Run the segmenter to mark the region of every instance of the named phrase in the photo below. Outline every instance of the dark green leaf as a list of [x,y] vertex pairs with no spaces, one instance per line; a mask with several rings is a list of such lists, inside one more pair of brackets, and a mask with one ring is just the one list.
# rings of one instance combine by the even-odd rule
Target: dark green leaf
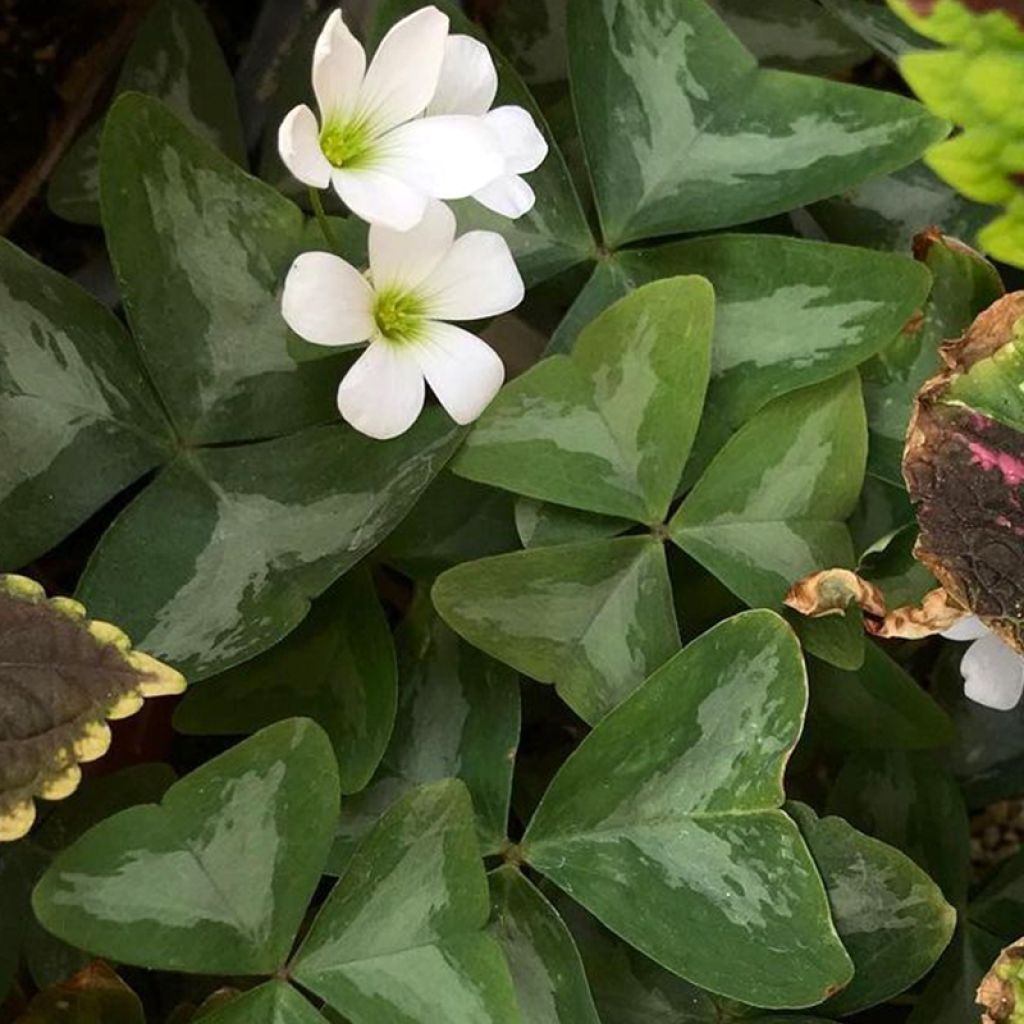
[[919,49],[930,48],[935,45],[911,29],[895,14],[882,3],[877,3],[872,0],[821,0],[825,7],[891,62],[895,63],[905,53]]
[[832,926],[822,883],[796,826],[782,811],[782,772],[801,731],[806,699],[806,679],[796,638],[778,615],[757,610],[727,620],[684,649],[598,725],[563,765],[541,802],[521,844],[524,858],[631,943],[685,979],[717,993],[773,1008],[810,1006],[848,982],[852,967]]
[[124,983],[112,969],[101,961],[96,961],[66,980],[37,994],[25,1012],[18,1019],[18,1024],[145,1024],[143,1006],[137,995]]
[[12,569],[26,564],[56,544],[111,498],[164,459],[172,443],[170,429],[143,374],[135,347],[121,323],[104,307],[76,285],[33,260],[5,240],[0,240],[0,435],[5,441],[0,465],[0,566]]
[[342,426],[319,427],[265,443],[195,451],[173,463],[119,517],[101,540],[79,585],[79,595],[97,613],[121,623],[140,645],[171,660],[193,681],[221,672],[267,649],[294,629],[308,613],[309,602],[376,546],[401,519],[451,455],[462,434],[440,410],[430,410],[403,437],[381,444]]
[[491,874],[492,922],[489,929],[502,947],[509,964],[524,1024],[600,1024],[581,961],[570,933],[552,905],[515,867],[505,866]]
[[631,537],[534,549],[463,564],[441,575],[433,588],[433,601],[444,620],[470,643],[540,682],[554,683],[559,694],[586,722],[596,722],[678,649],[679,641],[662,544],[651,537]]
[[273,980],[253,989],[212,1012],[202,1014],[195,1020],[201,1020],[203,1024],[324,1024],[324,1019],[302,995],[289,985],[279,980]]
[[521,497],[515,500],[515,522],[520,540],[525,548],[549,546],[598,539],[623,533],[633,525],[628,520],[599,515],[533,499]]
[[840,191],[864,179],[906,165],[946,134],[948,127],[916,103],[895,95],[774,70],[759,70],[755,60],[702,0],[579,0],[569,5],[569,53],[574,99],[607,244],[616,247],[627,241],[738,224],[769,216]]
[[939,586],[933,575],[914,557],[913,552],[918,533],[916,524],[911,523],[901,528],[885,540],[880,542],[862,555],[858,570],[859,574],[880,589],[885,599],[886,607],[890,609],[919,604],[928,592]]
[[291,635],[263,655],[191,690],[175,714],[175,725],[180,731],[201,735],[250,733],[281,719],[299,716],[312,718],[329,734],[337,758],[342,793],[355,793],[366,786],[377,767],[390,738],[395,716],[397,686],[395,656],[390,631],[367,570],[358,570],[342,580],[315,603],[309,615]]
[[514,3],[503,3],[496,6],[488,21],[490,35],[526,82],[532,86],[543,85],[564,80],[568,75],[566,45],[566,20],[567,0],[518,0]]
[[319,913],[294,962],[292,973],[296,980],[356,1024],[519,1024],[512,982],[499,946],[485,931],[489,910],[487,883],[474,832],[472,808],[468,792],[460,782],[451,780],[415,789],[395,803],[358,848],[347,869]]
[[[165,102],[192,132],[212,143],[241,165],[247,162],[232,78],[215,36],[201,8],[191,0],[160,0],[146,16],[127,54],[114,92],[135,91],[151,95]],[[46,199],[54,213],[70,221],[87,224],[100,224],[99,170],[100,124],[87,129],[63,157],[52,175]]]
[[424,597],[418,600],[396,635],[399,657],[399,700],[394,732],[378,773],[366,789],[347,800],[329,864],[329,870],[340,875],[355,846],[395,800],[416,785],[457,777],[465,783],[473,800],[478,839],[484,854],[497,853],[506,841],[512,775],[520,725],[518,677],[511,670],[464,643],[442,623]]
[[989,878],[982,889],[970,903],[969,916],[972,923],[987,930],[1007,945],[1018,940],[1024,931],[1024,853],[1018,852],[1001,866],[993,877]]
[[170,788],[160,805],[134,807],[104,820],[57,857],[33,892],[33,907],[40,922],[54,934],[96,954],[123,962],[162,969],[204,974],[271,974],[284,963],[321,872],[336,818],[339,796],[335,759],[326,735],[309,720],[293,720],[274,725],[206,764]]
[[854,964],[855,974],[849,985],[826,1002],[824,1010],[839,1016],[858,1012],[905,991],[931,968],[948,944],[956,923],[956,913],[927,874],[899,851],[861,833],[838,817],[818,818],[810,807],[800,804],[786,805],[799,825],[825,883],[837,931]]
[[611,306],[583,330],[570,356],[551,356],[504,388],[477,424],[453,466],[460,475],[573,508],[660,524],[675,493],[700,417],[709,369],[714,296],[707,282],[699,277],[678,277],[648,285]]

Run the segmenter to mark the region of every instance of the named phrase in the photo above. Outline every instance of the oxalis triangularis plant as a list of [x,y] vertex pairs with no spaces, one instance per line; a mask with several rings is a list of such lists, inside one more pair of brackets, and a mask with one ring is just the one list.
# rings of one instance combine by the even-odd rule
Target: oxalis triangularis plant
[[47,204],[110,264],[92,293],[5,239],[0,256],[0,1020],[132,1024],[639,1024],[677,1022],[946,1024],[1023,1019],[1024,765],[1024,307],[1021,208],[1024,11],[1015,0],[527,0],[490,4],[255,5],[235,79],[208,18],[220,5],[158,0],[144,12],[104,109],[52,165]]

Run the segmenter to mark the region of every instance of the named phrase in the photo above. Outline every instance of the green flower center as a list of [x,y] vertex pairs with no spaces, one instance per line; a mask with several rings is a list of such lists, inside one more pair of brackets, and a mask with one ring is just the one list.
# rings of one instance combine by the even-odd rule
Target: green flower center
[[373,310],[373,314],[376,325],[382,336],[392,342],[403,343],[415,340],[423,325],[426,315],[426,309],[422,300],[414,294],[392,290],[387,290],[377,294]]
[[350,169],[367,166],[372,155],[373,140],[365,121],[355,120],[343,123],[337,121],[325,123],[320,133],[320,147],[333,167]]

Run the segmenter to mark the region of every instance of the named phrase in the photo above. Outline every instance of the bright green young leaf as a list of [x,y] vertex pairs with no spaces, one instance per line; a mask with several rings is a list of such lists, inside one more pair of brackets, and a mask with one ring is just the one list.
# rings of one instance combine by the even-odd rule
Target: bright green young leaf
[[849,750],[921,749],[945,746],[954,738],[952,721],[929,694],[876,643],[867,642],[863,666],[855,671],[845,671],[821,661],[813,660],[809,666],[810,684],[809,719],[815,729],[815,733],[830,749]]
[[954,379],[944,394],[943,401],[949,404],[964,406],[1000,423],[1012,427],[1017,431],[1024,431],[1024,394],[1021,389],[1024,384],[1024,316],[1014,326],[1012,338],[992,354],[973,363],[968,370]]
[[968,822],[963,797],[943,757],[934,752],[864,751],[847,757],[829,795],[827,812],[841,816],[859,829],[905,852],[940,885],[949,901],[958,907],[964,901],[968,886],[969,854]]
[[524,859],[639,949],[684,978],[714,992],[773,1009],[815,1005],[850,980],[852,968],[833,928],[822,883],[796,826],[782,811],[784,766],[800,734],[807,697],[806,678],[796,637],[775,612],[753,611],[728,619],[685,648],[596,726],[558,772],[531,821],[521,846]]
[[498,943],[485,932],[489,911],[487,881],[475,836],[470,796],[461,782],[450,780],[416,788],[394,804],[360,845],[345,872],[317,916],[290,970],[296,981],[325,1000],[354,1024],[520,1024],[512,982]]
[[170,429],[143,374],[133,341],[114,315],[74,283],[33,260],[5,240],[0,240],[0,434],[3,438],[3,456],[0,460],[0,567],[12,569],[25,565],[58,543],[112,497],[162,461],[172,442]]
[[18,1024],[145,1024],[143,1005],[138,997],[109,966],[101,961],[95,961],[76,974],[36,995],[23,1014],[18,1017]]
[[506,840],[512,775],[520,728],[518,677],[514,672],[461,641],[435,614],[424,594],[415,604],[396,634],[399,659],[399,689],[398,710],[391,739],[378,772],[367,788],[347,799],[328,867],[334,873],[340,874],[357,843],[398,797],[419,784],[450,778],[461,778],[472,796],[478,838],[483,854],[497,854]]
[[177,730],[198,735],[247,734],[287,717],[310,717],[324,728],[331,740],[337,758],[342,794],[355,793],[367,786],[388,744],[394,722],[397,690],[395,655],[390,631],[367,570],[356,570],[340,581],[315,603],[309,615],[291,635],[255,660],[244,663],[190,691],[174,715]]
[[462,435],[438,408],[427,412],[404,436],[382,444],[341,425],[315,428],[284,438],[256,444],[194,451],[172,464],[121,514],[101,540],[80,583],[79,596],[91,610],[122,625],[138,644],[178,666],[192,682],[217,674],[271,647],[305,619],[310,601],[374,548],[400,520],[449,458]]
[[569,52],[574,101],[607,245],[617,247],[628,241],[729,226],[763,218],[839,192],[871,176],[892,171],[910,162],[947,133],[947,127],[918,104],[896,95],[780,71],[759,69],[754,58],[702,0],[573,0],[569,14]]
[[[192,0],[159,0],[148,13],[128,51],[115,90],[115,95],[129,90],[160,98],[191,131],[220,149],[235,162],[245,165],[246,155],[232,77],[214,33],[200,6]],[[101,124],[90,126],[62,158],[51,177],[46,199],[54,213],[67,220],[85,224],[100,224],[99,157]]]
[[650,537],[629,537],[534,549],[460,565],[440,576],[432,591],[433,602],[443,619],[471,644],[541,682],[554,683],[560,696],[586,721],[593,723],[617,704],[680,647],[662,543]]
[[[778,398],[747,422],[718,453],[669,524],[671,538],[750,606],[779,607],[791,583],[822,567],[854,566],[852,543],[844,521],[854,509],[863,479],[867,444],[865,417],[859,379],[852,373]],[[834,661],[835,628],[826,618],[801,623],[801,632],[811,651]]]
[[40,922],[55,935],[101,956],[140,966],[202,974],[271,974],[283,965],[321,873],[337,815],[339,792],[335,759],[327,737],[312,721],[296,719],[274,725],[207,763],[171,787],[160,804],[128,809],[99,823],[58,856],[34,890],[33,907]]
[[22,576],[0,574],[0,843],[19,839],[31,828],[36,816],[35,797],[58,801],[72,794],[81,780],[81,764],[104,756],[112,738],[107,720],[123,719],[142,709],[145,698],[182,693],[186,680],[177,670],[140,651],[133,651],[128,637],[111,623],[87,618],[84,606],[63,596],[47,599],[43,586]]
[[324,1024],[324,1019],[314,1008],[311,1003],[287,983],[277,980],[273,980],[247,992],[218,1009],[199,1018],[203,1024]]
[[194,135],[157,100],[133,92],[118,99],[106,119],[101,152],[104,229],[128,315],[146,367],[181,437],[190,444],[247,440],[270,437],[335,418],[336,377],[324,362],[296,364],[287,351],[288,330],[281,316],[279,286],[304,237],[302,211],[270,187],[246,174],[222,153]]
[[639,289],[606,310],[582,332],[570,356],[551,356],[505,387],[478,422],[453,465],[458,474],[522,494],[575,508],[652,523],[662,522],[677,487],[700,417],[709,370],[714,297],[708,282],[698,277],[672,278]]
[[490,874],[492,909],[491,933],[503,948],[516,990],[522,1021],[531,1024],[601,1024],[591,996],[583,966],[571,934],[555,909],[533,884],[515,867],[507,865]]
[[859,1012],[906,990],[933,966],[951,939],[956,922],[956,913],[927,874],[899,851],[859,832],[839,817],[818,818],[812,809],[802,804],[786,805],[797,822],[826,885],[836,929],[855,966],[854,979],[822,1008],[837,1017]]
[[520,496],[515,502],[515,524],[522,545],[527,548],[549,546],[614,536],[624,532],[633,525],[627,520],[600,515]]

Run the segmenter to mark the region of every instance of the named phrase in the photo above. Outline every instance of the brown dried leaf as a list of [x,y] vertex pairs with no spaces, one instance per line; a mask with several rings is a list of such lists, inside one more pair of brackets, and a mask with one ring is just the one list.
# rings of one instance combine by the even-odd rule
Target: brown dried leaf
[[976,994],[976,1003],[984,1009],[980,1024],[1010,1024],[1014,1019],[1016,1006],[1024,1000],[1024,940],[1020,940],[1003,949],[991,969],[981,981]]
[[831,615],[843,615],[851,603],[856,603],[868,616],[885,617],[885,599],[879,588],[850,570],[842,568],[833,568],[813,573],[794,583],[786,595],[784,603],[805,616],[820,617]]

